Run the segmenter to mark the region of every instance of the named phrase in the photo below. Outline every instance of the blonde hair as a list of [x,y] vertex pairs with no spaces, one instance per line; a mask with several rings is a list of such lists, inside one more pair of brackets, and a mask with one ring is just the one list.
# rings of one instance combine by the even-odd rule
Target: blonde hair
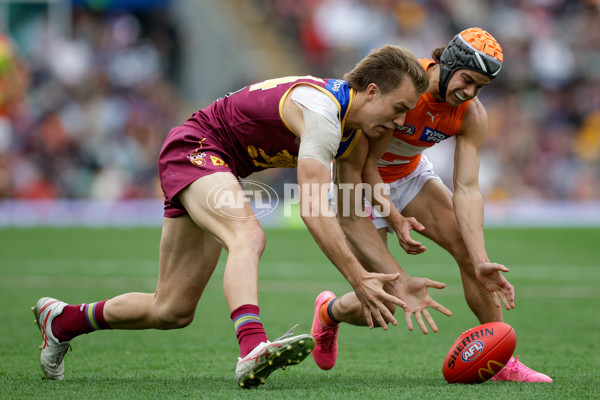
[[352,88],[358,91],[364,91],[370,83],[375,83],[380,89],[383,94],[387,93],[397,88],[406,76],[413,81],[416,91],[421,94],[425,93],[429,87],[429,78],[424,68],[415,56],[409,51],[403,47],[391,45],[387,45],[380,48],[372,50],[369,54],[356,64],[353,70],[345,74],[344,78]]

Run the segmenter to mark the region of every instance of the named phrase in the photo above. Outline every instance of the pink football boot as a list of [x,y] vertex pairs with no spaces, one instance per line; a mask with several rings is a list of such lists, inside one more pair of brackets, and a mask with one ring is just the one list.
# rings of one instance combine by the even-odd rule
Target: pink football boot
[[519,355],[510,359],[502,370],[493,377],[492,378],[493,381],[501,381],[524,382],[554,382],[551,378],[544,374],[533,370],[526,366],[518,360]]
[[333,327],[325,325],[320,321],[319,313],[321,305],[330,299],[335,298],[335,294],[328,291],[324,291],[319,294],[315,301],[314,316],[311,334],[315,340],[315,346],[312,355],[317,365],[324,370],[328,370],[334,367],[337,357],[338,348],[337,343],[339,324],[337,324]]

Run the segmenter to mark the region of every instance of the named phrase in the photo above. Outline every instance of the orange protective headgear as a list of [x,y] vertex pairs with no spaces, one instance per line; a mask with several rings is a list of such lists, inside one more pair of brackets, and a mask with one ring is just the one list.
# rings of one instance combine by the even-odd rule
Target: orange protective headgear
[[475,27],[464,30],[455,36],[449,43],[443,51],[440,58],[440,78],[439,82],[440,94],[445,100],[448,84],[452,75],[459,69],[469,69],[483,74],[493,79],[497,76],[502,66],[503,58],[502,48],[491,34],[480,28]]

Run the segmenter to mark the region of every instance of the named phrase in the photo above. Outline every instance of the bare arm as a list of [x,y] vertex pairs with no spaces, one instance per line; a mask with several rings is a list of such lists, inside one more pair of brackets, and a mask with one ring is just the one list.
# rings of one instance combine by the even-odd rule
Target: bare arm
[[383,302],[404,306],[404,302],[386,292],[383,287],[387,281],[398,279],[398,274],[385,275],[367,272],[349,249],[337,220],[329,207],[328,196],[330,181],[329,161],[333,158],[341,137],[341,132],[324,117],[299,106],[288,97],[284,103],[284,117],[294,132],[298,132],[301,139],[299,159],[297,171],[300,188],[300,196],[301,216],[316,242],[321,249],[352,286],[361,303],[367,324],[373,328],[373,317],[379,325],[385,326],[387,320],[397,324],[392,314]]
[[501,300],[506,309],[514,308],[514,288],[504,277],[500,272],[508,272],[508,268],[501,264],[491,263],[486,252],[483,228],[484,224],[484,205],[478,182],[479,168],[479,153],[487,131],[487,115],[483,106],[475,98],[471,103],[467,111],[460,134],[456,136],[456,145],[454,165],[454,189],[453,204],[460,232],[474,266],[477,277],[481,284],[496,297],[496,304],[499,308]]
[[389,252],[385,244],[379,236],[373,224],[366,215],[361,215],[363,210],[362,195],[357,189],[362,182],[362,169],[366,155],[366,138],[362,141],[347,159],[336,160],[337,174],[340,185],[345,185],[348,193],[339,195],[338,212],[340,222],[347,239],[358,254],[363,264],[368,270],[384,273],[398,273],[401,277],[396,281],[388,282],[386,289],[407,303],[404,308],[406,322],[409,330],[413,330],[412,319],[413,314],[422,332],[428,333],[423,317],[432,328],[433,332],[437,332],[437,326],[428,311],[429,306],[447,315],[451,315],[450,311],[429,297],[427,288],[432,287],[440,289],[446,286],[442,283],[433,281],[426,278],[417,278],[409,276]]
[[353,254],[347,245],[340,227],[328,204],[328,192],[330,185],[330,172],[319,160],[303,159],[298,162],[298,182],[300,186],[301,208],[301,216],[316,242],[329,259],[333,263],[352,286],[362,305],[368,325],[372,328],[374,326],[373,317],[381,327],[386,327],[386,321],[390,321],[396,326],[396,320],[383,302],[393,303],[402,307],[406,304],[383,290],[384,283],[398,280],[399,274],[395,273],[385,275],[367,272]]
[[413,217],[406,218],[402,216],[393,203],[384,187],[383,181],[379,172],[377,164],[379,159],[384,153],[391,140],[391,136],[383,140],[377,140],[369,139],[369,148],[362,174],[362,180],[373,188],[374,194],[372,197],[372,203],[374,207],[380,207],[388,225],[395,231],[400,245],[408,254],[420,254],[426,251],[426,247],[421,243],[411,238],[410,231],[414,229],[420,232],[426,228]]

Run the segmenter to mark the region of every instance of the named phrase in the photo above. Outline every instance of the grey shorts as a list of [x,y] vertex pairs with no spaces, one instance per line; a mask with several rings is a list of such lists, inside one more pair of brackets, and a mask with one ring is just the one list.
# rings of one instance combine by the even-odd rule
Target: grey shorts
[[[442,182],[441,178],[434,172],[432,163],[423,154],[421,160],[416,169],[411,173],[405,177],[399,179],[386,185],[391,200],[400,213],[417,195],[428,180],[432,179],[436,179]],[[376,229],[387,228],[389,233],[394,233],[386,221],[376,209],[373,209],[371,218]]]

